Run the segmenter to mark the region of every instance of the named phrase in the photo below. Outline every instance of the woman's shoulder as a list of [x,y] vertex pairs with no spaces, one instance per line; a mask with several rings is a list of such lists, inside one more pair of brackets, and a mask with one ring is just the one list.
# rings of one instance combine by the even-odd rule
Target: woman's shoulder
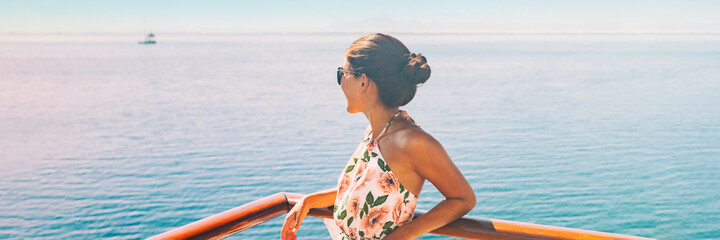
[[422,129],[416,126],[411,126],[398,131],[396,137],[397,137],[396,142],[399,148],[405,151],[412,151],[417,148],[426,147],[429,145],[440,144],[433,136]]
[[415,125],[410,125],[388,135],[383,141],[386,141],[387,146],[388,150],[402,155],[406,155],[409,153],[417,151],[418,148],[428,147],[430,145],[437,143],[434,137],[425,131],[421,128]]
[[402,128],[395,133],[388,136],[384,145],[380,147],[382,151],[383,156],[392,160],[385,159],[391,161],[394,166],[398,166],[393,170],[404,169],[406,171],[411,169],[415,172],[417,176],[420,176],[420,169],[425,168],[428,162],[432,160],[430,156],[443,148],[434,137],[417,126]]

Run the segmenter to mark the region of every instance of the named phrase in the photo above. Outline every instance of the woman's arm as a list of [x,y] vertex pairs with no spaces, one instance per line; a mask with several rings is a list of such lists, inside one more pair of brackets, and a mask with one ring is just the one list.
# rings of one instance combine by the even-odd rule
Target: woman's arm
[[460,218],[473,209],[476,204],[476,197],[472,188],[460,171],[452,161],[440,143],[427,133],[418,133],[411,137],[412,140],[402,149],[406,149],[408,155],[413,161],[413,168],[420,175],[432,183],[446,198],[440,202],[434,207],[424,214],[403,225],[388,235],[388,239],[413,239],[456,220]]
[[298,230],[303,220],[311,208],[316,208],[332,206],[333,207],[337,189],[337,187],[335,188],[316,192],[305,196],[299,200],[288,213],[281,229],[281,240],[295,240],[297,239],[295,234]]
[[305,205],[309,208],[322,208],[326,207],[333,206],[336,198],[338,187],[333,187],[335,188],[320,191],[304,196],[302,199]]

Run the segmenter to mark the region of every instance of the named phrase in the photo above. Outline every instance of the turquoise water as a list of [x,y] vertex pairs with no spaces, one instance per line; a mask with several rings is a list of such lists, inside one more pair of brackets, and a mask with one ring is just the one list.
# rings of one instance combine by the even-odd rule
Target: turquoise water
[[[335,68],[342,64],[344,50],[359,34],[158,35],[159,44],[150,46],[136,44],[142,35],[2,35],[0,41],[0,239],[143,239],[277,192],[309,193],[333,187],[344,165],[360,141],[367,122],[363,114],[347,114],[345,98],[335,80]],[[478,205],[468,215],[668,239],[712,239],[720,236],[720,67],[720,35],[468,35],[394,34],[412,50],[426,55],[434,73],[412,102],[403,108],[428,132],[440,141],[476,191]],[[284,215],[234,236],[229,239],[277,239]],[[303,239],[331,239],[322,221],[308,216],[297,235]],[[444,197],[427,182],[419,197],[418,209],[429,210]],[[421,239],[443,239],[447,237],[428,235]]]

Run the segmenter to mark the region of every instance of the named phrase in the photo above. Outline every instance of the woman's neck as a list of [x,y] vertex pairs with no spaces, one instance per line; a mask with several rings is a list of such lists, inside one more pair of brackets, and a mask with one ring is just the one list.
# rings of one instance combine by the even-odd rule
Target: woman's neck
[[376,138],[383,130],[392,117],[399,111],[399,107],[389,108],[382,106],[377,106],[375,107],[371,107],[365,114],[370,123],[372,131],[372,139]]

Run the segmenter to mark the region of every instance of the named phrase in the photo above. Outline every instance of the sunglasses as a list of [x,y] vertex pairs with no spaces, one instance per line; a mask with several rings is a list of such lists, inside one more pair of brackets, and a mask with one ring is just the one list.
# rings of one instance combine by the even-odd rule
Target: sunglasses
[[345,70],[344,71],[343,67],[338,67],[337,74],[337,82],[340,86],[341,85],[341,81],[344,74],[345,73],[361,74],[360,72],[356,72]]

